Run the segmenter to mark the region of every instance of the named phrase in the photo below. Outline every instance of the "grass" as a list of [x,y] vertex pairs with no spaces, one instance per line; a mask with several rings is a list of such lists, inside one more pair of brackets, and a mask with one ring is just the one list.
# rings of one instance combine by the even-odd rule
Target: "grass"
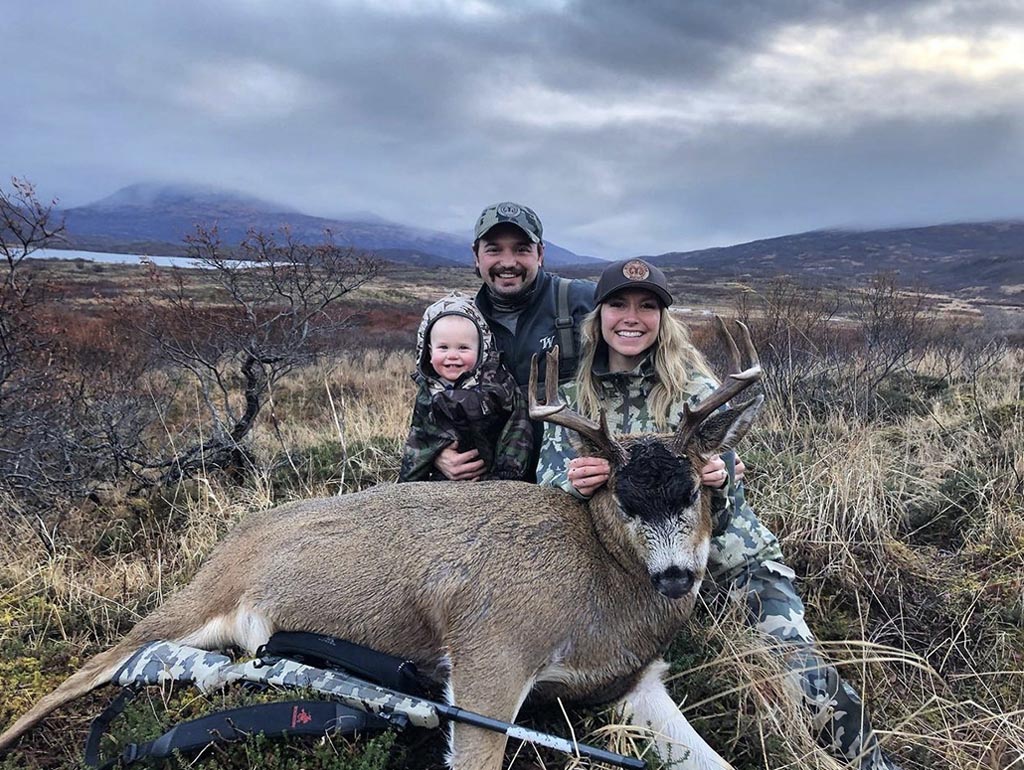
[[[942,361],[944,387],[923,388],[917,402],[866,420],[839,409],[812,417],[795,402],[771,403],[741,450],[748,469],[748,499],[783,544],[823,650],[864,695],[885,747],[909,770],[1023,770],[1024,766],[1024,431],[1023,352],[1012,348],[982,380],[971,383]],[[253,437],[257,469],[236,483],[212,475],[133,498],[114,488],[59,519],[35,520],[16,514],[15,500],[0,500],[0,724],[7,724],[92,654],[110,645],[175,587],[187,581],[220,538],[245,514],[296,498],[332,495],[394,480],[412,401],[411,352],[378,349],[364,342],[358,348],[292,374],[276,388]],[[672,692],[694,724],[740,770],[807,770],[839,767],[810,741],[808,720],[775,654],[738,616],[735,603],[710,599],[670,650]],[[431,768],[441,763],[441,736],[411,733],[354,743],[253,741],[206,757],[212,768]],[[88,721],[111,695],[105,692],[67,706],[26,737],[0,768],[75,767]],[[131,707],[118,728],[120,738],[138,740],[190,714],[241,702],[243,693],[203,698],[183,692],[170,699],[152,692]],[[533,716],[535,726],[622,748],[643,742],[635,729],[615,724],[614,715],[556,711]],[[522,749],[514,767],[574,767],[558,755]],[[940,362],[924,357],[915,375],[935,380]]]

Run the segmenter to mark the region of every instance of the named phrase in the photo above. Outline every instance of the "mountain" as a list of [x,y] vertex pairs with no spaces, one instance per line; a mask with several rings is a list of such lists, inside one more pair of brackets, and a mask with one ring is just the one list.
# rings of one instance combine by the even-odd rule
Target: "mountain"
[[923,227],[862,231],[837,229],[813,231],[724,247],[685,252],[671,252],[647,258],[663,268],[696,268],[706,273],[724,276],[785,274],[811,281],[835,283],[863,279],[881,272],[896,272],[903,283],[921,285],[946,291],[996,291],[1004,294],[1024,292],[1024,221],[997,221],[938,225]]
[[[136,184],[122,189],[107,197],[84,206],[64,210],[68,248],[98,251],[176,255],[188,254],[183,238],[194,231],[195,225],[216,226],[222,242],[230,245],[240,242],[251,228],[273,233],[286,226],[296,239],[303,242],[319,242],[327,229],[332,232],[336,243],[376,253],[386,260],[424,266],[467,266],[470,262],[470,237],[401,225],[368,213],[352,214],[349,218],[335,219],[311,216],[287,206],[240,193],[212,187],[191,185]],[[554,267],[603,261],[579,255],[549,242],[546,246],[546,262]]]

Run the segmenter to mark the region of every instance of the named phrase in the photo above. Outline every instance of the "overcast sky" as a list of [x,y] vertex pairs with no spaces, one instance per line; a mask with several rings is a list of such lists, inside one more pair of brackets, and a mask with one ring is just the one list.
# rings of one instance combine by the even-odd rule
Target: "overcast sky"
[[947,2],[642,0],[603,2],[480,0],[252,0],[111,2],[3,0],[4,106],[0,130],[0,176],[23,176],[68,207],[92,201],[131,183],[150,180],[222,185],[326,217],[362,210],[407,224],[467,235],[483,205],[508,198],[535,207],[549,239],[579,253],[616,257],[722,245],[829,226],[877,226],[1024,217],[1024,1],[951,0]]

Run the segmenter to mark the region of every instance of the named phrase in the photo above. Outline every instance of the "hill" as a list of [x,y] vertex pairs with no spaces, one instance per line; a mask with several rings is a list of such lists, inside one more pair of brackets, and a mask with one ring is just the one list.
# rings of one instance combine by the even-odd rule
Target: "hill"
[[648,258],[654,263],[666,268],[696,268],[706,275],[728,276],[785,274],[816,282],[837,283],[862,280],[880,272],[896,272],[904,283],[921,285],[939,290],[970,294],[979,293],[1024,298],[1024,221],[945,224],[925,227],[863,231],[845,230],[820,230],[756,241],[732,246],[685,252],[671,252]]
[[[188,252],[182,238],[194,231],[195,224],[216,225],[222,241],[227,244],[238,243],[251,228],[271,232],[287,227],[298,240],[308,243],[322,239],[325,230],[331,230],[337,243],[372,252],[391,261],[427,267],[468,265],[470,257],[470,233],[463,236],[397,224],[368,213],[352,214],[350,218],[333,219],[308,215],[284,205],[223,189],[190,185],[135,184],[90,204],[65,210],[68,248],[109,252],[184,255]],[[546,255],[551,266],[602,262],[547,243]]]

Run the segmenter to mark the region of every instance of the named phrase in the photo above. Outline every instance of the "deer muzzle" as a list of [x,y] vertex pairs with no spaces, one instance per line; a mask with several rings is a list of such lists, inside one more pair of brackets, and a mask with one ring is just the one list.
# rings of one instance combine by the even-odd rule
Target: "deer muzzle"
[[692,569],[683,569],[674,565],[662,571],[651,575],[651,583],[658,592],[670,599],[679,599],[689,593],[695,585],[696,576]]

